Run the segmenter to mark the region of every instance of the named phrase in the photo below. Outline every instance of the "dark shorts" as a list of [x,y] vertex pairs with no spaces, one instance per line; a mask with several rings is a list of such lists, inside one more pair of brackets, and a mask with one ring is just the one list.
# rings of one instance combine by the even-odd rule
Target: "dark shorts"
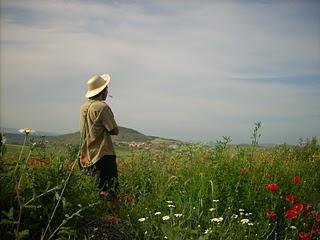
[[99,191],[104,191],[108,192],[108,193],[107,197],[109,201],[116,197],[116,195],[119,191],[118,173],[116,160],[116,156],[112,155],[104,155],[95,165],[95,170],[97,178]]

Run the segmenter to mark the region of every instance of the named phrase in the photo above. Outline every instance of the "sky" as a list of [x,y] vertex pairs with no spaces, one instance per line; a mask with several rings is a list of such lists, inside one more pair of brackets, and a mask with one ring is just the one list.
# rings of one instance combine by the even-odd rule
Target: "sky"
[[232,1],[180,1],[176,0],[106,1],[29,1],[1,0],[0,50],[1,62],[1,105],[1,127],[14,128],[30,127],[38,131],[69,133],[79,130],[79,108],[85,102],[86,82],[95,74],[109,73],[112,79],[108,89],[113,98],[106,99],[114,114],[118,125],[134,129],[145,134],[188,141],[203,142],[221,140],[223,136],[230,136],[233,143],[250,143],[255,122],[262,121],[260,143],[298,143],[300,138],[320,137],[320,1],[250,1],[246,0]]

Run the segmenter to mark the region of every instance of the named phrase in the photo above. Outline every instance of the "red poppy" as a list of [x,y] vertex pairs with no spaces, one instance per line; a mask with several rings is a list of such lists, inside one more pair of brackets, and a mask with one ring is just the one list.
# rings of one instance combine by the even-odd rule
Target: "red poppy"
[[295,210],[290,209],[289,211],[288,209],[285,213],[285,217],[289,218],[294,219],[297,217],[298,213],[296,210]]
[[310,233],[300,232],[299,235],[299,240],[311,240],[312,238],[311,239],[311,234]]
[[277,216],[276,212],[275,212],[271,210],[270,210],[266,212],[266,215],[268,218],[275,219]]
[[119,221],[121,219],[115,216],[110,216],[112,215],[105,217],[104,220],[110,223],[115,223]]
[[319,211],[316,215],[315,220],[318,222],[320,222],[320,213]]
[[303,210],[304,206],[302,203],[296,203],[292,205],[292,209],[298,212],[301,212]]
[[128,202],[136,201],[136,196],[131,194],[132,195],[128,195],[126,199]]
[[289,202],[293,202],[294,201],[296,197],[292,194],[286,194],[284,197],[285,200]]
[[266,188],[270,191],[274,191],[278,190],[278,185],[275,183],[269,183],[271,184],[267,184]]
[[300,184],[302,180],[301,177],[297,176],[293,177],[291,181],[292,181],[292,183],[296,184]]
[[29,159],[28,161],[28,165],[33,167],[37,167],[41,165],[41,162],[37,159]]
[[313,225],[311,229],[312,234],[313,233],[316,233],[320,235],[320,227],[318,227],[315,225]]
[[106,197],[108,194],[108,192],[104,191],[100,191],[99,194],[100,197]]
[[36,165],[40,165],[39,164],[38,160],[34,159],[31,159],[30,164],[34,166]]

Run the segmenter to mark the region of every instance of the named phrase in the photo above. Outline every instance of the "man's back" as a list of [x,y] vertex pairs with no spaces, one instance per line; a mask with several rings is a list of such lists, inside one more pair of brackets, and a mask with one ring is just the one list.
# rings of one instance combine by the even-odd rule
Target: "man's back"
[[84,138],[85,145],[87,149],[87,152],[89,161],[89,165],[96,163],[102,156],[107,155],[115,155],[115,153],[110,134],[109,132],[113,129],[118,127],[114,119],[114,116],[109,106],[103,101],[99,100],[94,100],[90,99],[81,107],[80,114],[80,124],[81,134]]

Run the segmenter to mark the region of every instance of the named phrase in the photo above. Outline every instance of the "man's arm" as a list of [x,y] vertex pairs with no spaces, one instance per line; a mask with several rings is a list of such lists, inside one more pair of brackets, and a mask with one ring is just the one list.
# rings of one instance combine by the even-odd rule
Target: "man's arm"
[[102,123],[110,135],[118,135],[119,131],[118,127],[115,121],[114,116],[112,111],[106,103],[103,109],[101,119],[102,117]]
[[118,127],[116,127],[110,131],[109,132],[110,135],[118,135],[119,134],[119,130]]

